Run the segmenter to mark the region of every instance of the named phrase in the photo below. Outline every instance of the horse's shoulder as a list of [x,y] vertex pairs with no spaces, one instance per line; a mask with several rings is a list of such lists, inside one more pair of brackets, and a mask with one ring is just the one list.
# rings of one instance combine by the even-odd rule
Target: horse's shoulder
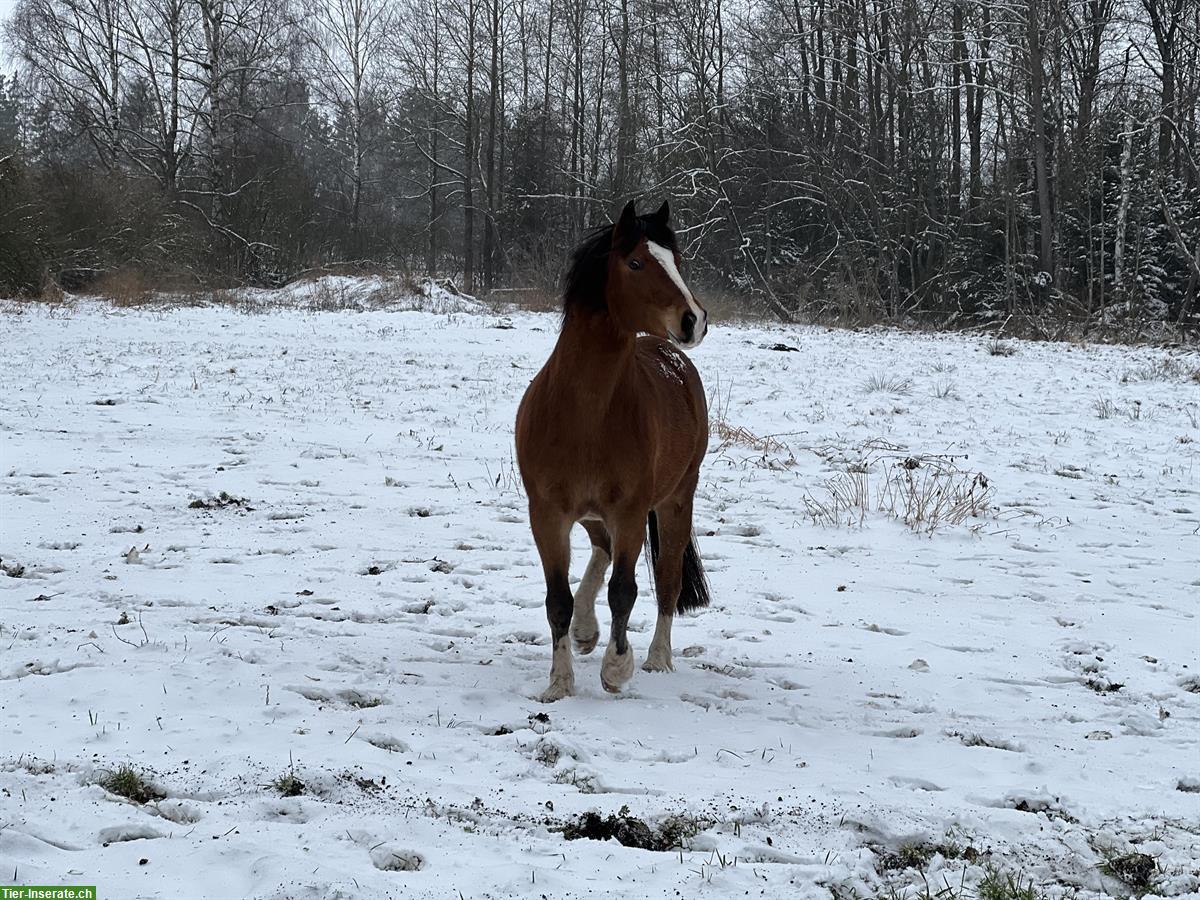
[[638,338],[638,355],[643,368],[655,380],[668,384],[683,385],[699,377],[693,363],[686,354],[668,341],[649,335],[644,335]]

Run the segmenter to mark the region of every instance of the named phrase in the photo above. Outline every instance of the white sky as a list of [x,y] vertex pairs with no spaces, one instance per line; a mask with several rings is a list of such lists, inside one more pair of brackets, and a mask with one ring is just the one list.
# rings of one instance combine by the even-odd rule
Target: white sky
[[[0,40],[0,72],[11,72],[14,67],[7,49]],[[0,22],[8,18],[11,14],[16,4],[16,0],[0,0]]]

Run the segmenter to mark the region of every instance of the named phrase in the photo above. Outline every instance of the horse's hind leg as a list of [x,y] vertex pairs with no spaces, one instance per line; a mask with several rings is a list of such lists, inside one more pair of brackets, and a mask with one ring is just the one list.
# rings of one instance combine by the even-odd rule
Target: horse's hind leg
[[598,641],[599,627],[595,612],[595,602],[599,589],[603,584],[611,558],[611,541],[607,530],[600,521],[586,520],[582,523],[592,543],[592,555],[575,593],[573,618],[571,631],[578,651],[585,655],[591,653]]
[[540,508],[531,503],[530,518],[533,534],[543,566],[546,584],[546,610],[551,632],[553,654],[549,685],[539,698],[544,702],[552,702],[574,693],[575,687],[569,633],[572,616],[573,601],[569,585],[570,533],[571,521],[559,512]]
[[692,524],[692,503],[689,495],[687,500],[668,499],[655,510],[658,530],[658,556],[654,567],[658,609],[656,628],[643,667],[647,671],[673,671],[671,636],[672,624],[682,587],[684,553],[691,538]]
[[612,616],[610,638],[604,657],[601,670],[602,685],[607,691],[615,693],[633,676],[634,656],[627,638],[628,621],[637,596],[635,569],[645,535],[645,512],[639,512],[633,515],[624,515],[614,523],[610,522],[613,552],[613,571],[608,588],[608,598]]

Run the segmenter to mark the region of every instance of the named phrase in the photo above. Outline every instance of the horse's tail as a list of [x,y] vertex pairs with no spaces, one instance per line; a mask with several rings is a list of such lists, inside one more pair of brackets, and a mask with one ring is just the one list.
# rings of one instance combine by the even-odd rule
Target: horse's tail
[[[711,599],[708,583],[693,533],[684,552],[682,567],[682,586],[676,609],[681,613],[709,606]],[[648,515],[647,528],[649,549],[652,563],[656,566],[658,561],[660,544],[659,539],[657,515],[652,509]]]

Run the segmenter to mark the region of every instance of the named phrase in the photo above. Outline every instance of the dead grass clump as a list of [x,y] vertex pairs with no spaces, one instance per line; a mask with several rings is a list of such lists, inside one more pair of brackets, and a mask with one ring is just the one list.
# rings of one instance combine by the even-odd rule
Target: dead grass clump
[[496,288],[489,292],[486,299],[491,303],[528,311],[541,312],[551,312],[560,308],[562,301],[559,293],[555,288],[537,285],[524,287]]
[[735,444],[746,447],[760,453],[786,454],[790,452],[786,444],[772,436],[759,436],[743,427],[731,425],[723,420],[717,420],[712,423],[711,432],[721,440],[723,445]]
[[772,315],[766,303],[759,297],[719,287],[708,287],[700,286],[697,291],[701,303],[708,312],[710,326],[719,322],[778,322],[777,318]]
[[863,389],[865,393],[888,393],[904,395],[911,391],[912,383],[910,379],[880,373],[872,375],[864,382]]
[[1187,381],[1200,383],[1200,367],[1194,360],[1186,361],[1170,355],[1125,371],[1120,378],[1122,383],[1145,381]]
[[108,299],[117,307],[130,307],[143,305],[156,299],[156,295],[152,292],[145,275],[141,270],[131,267],[124,267],[102,274],[91,286],[91,292]]
[[948,379],[939,379],[934,383],[933,394],[936,399],[953,399],[957,397],[957,394],[954,382]]
[[[719,439],[718,452],[733,446],[737,446],[752,450],[762,455],[760,463],[765,468],[777,468],[790,465],[795,459],[790,447],[776,436],[761,436],[744,427],[731,424],[728,415],[732,385],[726,387],[723,393],[719,379],[709,397],[710,433]],[[782,462],[777,457],[786,457]]]
[[825,482],[823,495],[819,497],[806,493],[803,498],[808,514],[817,525],[854,527],[861,526],[870,507],[869,474],[866,470],[837,474]]
[[66,299],[66,295],[56,279],[47,273],[43,279],[38,297],[39,300],[47,303],[60,304]]
[[[938,456],[899,456],[891,452],[881,454],[868,445],[864,445],[862,458],[848,467],[849,471],[834,475],[825,482],[819,495],[805,494],[803,499],[809,516],[818,525],[852,527],[862,525],[868,512],[874,510],[899,520],[915,532],[929,534],[944,526],[961,524],[969,518],[980,517],[989,510],[994,489],[985,474],[961,469],[950,458]],[[878,469],[876,489],[872,491],[872,472]]]
[[921,460],[910,458],[896,464],[892,473],[883,481],[878,500],[878,509],[897,518],[914,531],[932,534],[940,526],[962,524],[966,519],[978,517],[988,509],[994,490],[985,475],[961,470],[951,462],[934,457]]

